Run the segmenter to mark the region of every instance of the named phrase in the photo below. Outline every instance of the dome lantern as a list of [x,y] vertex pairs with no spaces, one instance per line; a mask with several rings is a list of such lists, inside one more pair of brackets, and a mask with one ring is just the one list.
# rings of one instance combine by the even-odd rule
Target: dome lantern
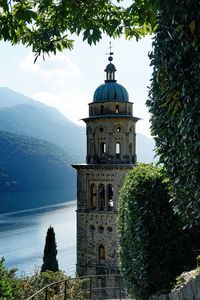
[[[111,56],[109,56],[108,60],[111,62],[107,65],[105,70],[104,70],[106,73],[106,78],[105,82],[116,82],[115,77],[115,72],[117,71],[114,65],[114,64],[111,63],[113,59],[113,57]],[[110,54],[112,54],[111,52]]]
[[125,87],[124,87],[120,84],[118,84],[116,79],[115,78],[115,72],[117,71],[114,64],[112,63],[113,57],[112,58],[113,52],[110,52],[108,57],[109,63],[106,67],[104,71],[106,72],[106,78],[105,83],[101,85],[95,90],[93,98],[93,102],[111,102],[115,101],[120,102],[128,102],[129,100],[129,96],[127,91]]

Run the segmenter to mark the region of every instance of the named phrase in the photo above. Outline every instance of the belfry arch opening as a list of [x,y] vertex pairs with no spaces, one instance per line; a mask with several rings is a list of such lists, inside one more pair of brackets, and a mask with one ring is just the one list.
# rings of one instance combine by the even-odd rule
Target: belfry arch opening
[[113,188],[112,184],[108,184],[107,189],[107,199],[108,203],[107,201],[108,210],[112,210],[113,208]]
[[96,192],[96,186],[95,184],[91,184],[90,187],[90,201],[89,205],[91,209],[95,209],[96,207],[96,197],[97,193]]
[[101,142],[100,145],[100,156],[104,155],[106,152],[106,143],[105,142]]
[[101,184],[100,183],[98,192],[99,196],[99,209],[101,210],[105,209],[105,188],[103,184]]
[[115,146],[115,150],[116,158],[119,159],[120,157],[121,150],[121,146],[119,142],[117,142]]

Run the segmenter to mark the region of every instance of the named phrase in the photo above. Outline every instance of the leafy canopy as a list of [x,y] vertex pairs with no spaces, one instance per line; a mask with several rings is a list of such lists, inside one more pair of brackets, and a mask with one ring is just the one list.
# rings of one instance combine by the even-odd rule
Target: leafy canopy
[[104,33],[115,38],[124,33],[127,38],[137,37],[136,39],[153,31],[156,25],[156,16],[158,4],[158,0],[134,0],[129,7],[123,7],[124,1],[119,0],[114,3],[109,0],[42,0],[35,0],[31,1],[27,0],[0,0],[0,40],[9,41],[13,44],[21,43],[27,46],[32,46],[37,58],[41,53],[55,53],[64,49],[72,49],[73,45],[72,35],[83,33],[83,40],[87,40],[89,44],[96,43],[102,38],[102,34]]

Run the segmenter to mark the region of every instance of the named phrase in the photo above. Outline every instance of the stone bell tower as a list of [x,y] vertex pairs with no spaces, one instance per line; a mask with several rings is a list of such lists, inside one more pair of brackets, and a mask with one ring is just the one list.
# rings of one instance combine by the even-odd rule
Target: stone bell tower
[[99,86],[94,93],[93,102],[89,104],[89,117],[82,119],[86,123],[87,145],[87,151],[86,164],[72,165],[77,171],[77,272],[78,276],[105,274],[111,274],[118,271],[118,258],[117,254],[118,242],[118,238],[116,225],[118,204],[118,194],[126,173],[136,164],[135,139],[135,125],[139,118],[133,117],[133,103],[129,102],[129,98],[127,90],[121,85],[116,82],[115,75],[116,69],[112,61],[113,60],[112,53],[110,53],[109,62],[105,69],[106,75],[105,83]]

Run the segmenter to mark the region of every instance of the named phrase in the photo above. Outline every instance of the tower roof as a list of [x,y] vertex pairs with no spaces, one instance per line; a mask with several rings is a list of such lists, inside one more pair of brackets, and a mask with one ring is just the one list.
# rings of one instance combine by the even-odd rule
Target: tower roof
[[115,101],[120,102],[128,102],[129,100],[129,96],[127,90],[122,85],[117,83],[117,80],[115,80],[115,72],[117,71],[114,64],[112,63],[113,57],[112,58],[113,53],[110,52],[110,56],[108,57],[109,63],[106,67],[104,71],[106,72],[106,78],[105,83],[99,86],[95,91],[93,98],[93,102],[111,102]]

